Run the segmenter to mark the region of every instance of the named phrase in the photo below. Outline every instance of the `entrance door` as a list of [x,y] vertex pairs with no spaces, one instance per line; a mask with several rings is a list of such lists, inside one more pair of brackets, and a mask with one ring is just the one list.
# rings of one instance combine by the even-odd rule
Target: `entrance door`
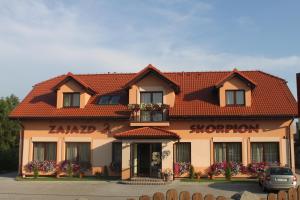
[[[136,163],[137,167],[136,173],[132,173],[135,175],[142,177],[151,177],[160,178],[161,166],[161,143],[140,143],[136,144],[136,148],[132,150],[137,152],[133,152],[132,151],[133,155],[136,155],[137,161]],[[133,159],[132,161],[134,166],[135,161]],[[132,170],[135,172],[135,169]]]
[[137,144],[137,155],[138,157],[137,162],[138,176],[143,177],[149,177],[150,175],[150,144],[142,143],[141,144]]

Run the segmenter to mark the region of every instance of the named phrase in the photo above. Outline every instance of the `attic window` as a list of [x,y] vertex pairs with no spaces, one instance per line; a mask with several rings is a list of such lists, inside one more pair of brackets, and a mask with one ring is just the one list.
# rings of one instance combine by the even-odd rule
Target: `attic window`
[[226,90],[226,105],[229,106],[244,106],[245,104],[245,91],[243,90]]
[[119,104],[120,96],[116,95],[108,95],[100,97],[99,102],[98,100],[98,105],[115,105]]

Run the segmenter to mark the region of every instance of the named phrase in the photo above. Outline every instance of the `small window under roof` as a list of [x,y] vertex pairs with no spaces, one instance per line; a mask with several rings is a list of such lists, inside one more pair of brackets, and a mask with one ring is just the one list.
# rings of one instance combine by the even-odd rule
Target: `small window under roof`
[[98,101],[98,105],[115,105],[119,104],[120,96],[118,95],[107,95],[105,96],[101,96],[99,100]]

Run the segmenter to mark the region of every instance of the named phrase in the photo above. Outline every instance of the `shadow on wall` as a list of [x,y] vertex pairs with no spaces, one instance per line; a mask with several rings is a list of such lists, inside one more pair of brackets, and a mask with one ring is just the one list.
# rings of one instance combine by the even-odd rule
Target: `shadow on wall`
[[121,174],[116,167],[117,166],[112,165],[112,142],[110,142],[108,143],[102,144],[95,148],[91,150],[92,165],[93,169],[93,174],[96,174],[94,173],[99,172],[103,174],[105,170],[104,167],[106,166],[108,171],[108,175],[111,176],[121,176]]

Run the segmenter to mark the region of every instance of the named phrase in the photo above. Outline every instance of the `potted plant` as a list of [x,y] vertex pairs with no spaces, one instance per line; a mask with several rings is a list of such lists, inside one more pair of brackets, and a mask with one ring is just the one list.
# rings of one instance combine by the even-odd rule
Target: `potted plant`
[[208,172],[209,179],[213,180],[214,178],[214,172],[210,171],[211,172]]
[[198,181],[201,177],[202,173],[199,171],[200,172],[196,172],[195,175],[195,176]]
[[83,170],[80,170],[79,174],[79,178],[82,179],[83,178],[85,174]]
[[232,176],[231,164],[232,163],[228,162],[226,164],[225,172],[225,176],[226,180],[231,180]]
[[189,173],[190,179],[194,179],[195,177],[195,173],[194,166],[192,165],[190,165]]
[[171,169],[165,169],[163,173],[164,181],[168,181],[172,180],[173,173]]

